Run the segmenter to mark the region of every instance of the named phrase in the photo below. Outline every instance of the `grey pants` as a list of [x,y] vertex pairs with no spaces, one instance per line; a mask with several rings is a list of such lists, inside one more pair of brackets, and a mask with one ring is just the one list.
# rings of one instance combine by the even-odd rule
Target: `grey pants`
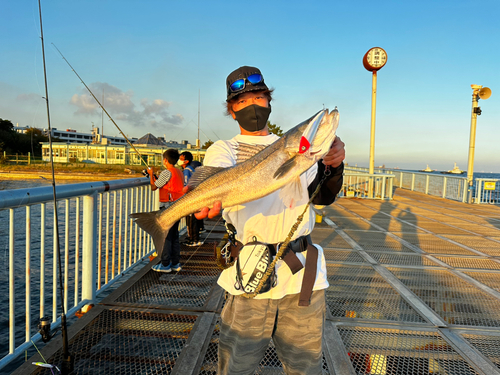
[[322,375],[322,339],[325,314],[325,294],[322,290],[313,292],[310,306],[298,306],[299,298],[298,294],[286,296],[280,300],[260,299],[249,299],[239,296],[229,296],[221,315],[222,320],[220,331],[218,370],[218,375],[248,375],[253,374],[263,357],[272,338],[286,374],[291,375]]

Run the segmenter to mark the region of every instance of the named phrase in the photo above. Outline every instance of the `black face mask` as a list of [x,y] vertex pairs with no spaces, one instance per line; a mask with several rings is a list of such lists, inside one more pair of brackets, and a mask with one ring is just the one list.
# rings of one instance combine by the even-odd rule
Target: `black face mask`
[[235,118],[239,124],[242,128],[249,132],[255,132],[264,129],[267,123],[269,116],[271,112],[271,107],[264,107],[257,105],[253,104],[240,110],[241,111],[234,112]]

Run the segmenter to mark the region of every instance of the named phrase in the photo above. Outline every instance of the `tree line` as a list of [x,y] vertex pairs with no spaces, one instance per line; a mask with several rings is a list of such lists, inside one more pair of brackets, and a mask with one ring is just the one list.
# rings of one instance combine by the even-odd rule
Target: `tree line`
[[41,130],[34,128],[28,128],[27,133],[19,133],[14,130],[14,124],[9,120],[0,118],[0,153],[4,152],[9,155],[18,154],[26,154],[31,153],[32,155],[41,157],[42,153],[42,147],[40,142],[48,142],[48,136],[44,135]]

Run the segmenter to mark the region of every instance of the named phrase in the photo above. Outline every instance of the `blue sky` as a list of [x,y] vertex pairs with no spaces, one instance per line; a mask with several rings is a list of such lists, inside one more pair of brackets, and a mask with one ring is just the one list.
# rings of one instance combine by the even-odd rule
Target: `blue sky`
[[[200,92],[200,141],[231,138],[239,129],[233,120],[224,116],[225,78],[231,71],[242,65],[252,65],[260,68],[268,85],[275,88],[271,121],[286,131],[324,106],[331,109],[337,106],[341,117],[338,134],[346,144],[347,163],[368,166],[369,154],[372,74],[362,67],[362,57],[369,48],[379,46],[387,50],[388,62],[378,74],[375,165],[415,169],[429,167],[441,170],[452,169],[454,161],[463,169],[467,169],[472,95],[471,83],[486,86],[492,89],[491,99],[479,101],[483,112],[478,118],[474,170],[500,172],[498,145],[500,137],[500,4],[499,0],[409,1],[263,1],[243,2],[221,1],[123,1],[107,0],[93,1],[41,0],[52,127],[89,132],[93,123],[101,128],[101,112],[79,80],[52,45],[56,45],[100,100],[104,94],[104,105],[127,136],[139,137],[149,132],[170,139],[195,141],[198,127],[198,96]],[[23,126],[47,127],[38,9],[38,1],[1,1],[2,27],[0,34],[0,117]],[[104,134],[118,135],[118,130],[105,117]]]

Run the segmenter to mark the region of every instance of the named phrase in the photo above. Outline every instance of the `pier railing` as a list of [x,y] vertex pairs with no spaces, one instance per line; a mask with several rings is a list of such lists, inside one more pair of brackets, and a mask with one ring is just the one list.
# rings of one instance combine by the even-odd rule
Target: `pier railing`
[[[147,178],[130,179],[61,185],[56,186],[59,238],[64,285],[63,302],[66,314],[69,318],[84,306],[94,303],[97,296],[154,251],[151,238],[129,219],[129,213],[158,210],[158,191],[152,192]],[[0,191],[0,255],[3,259],[3,269],[0,273],[1,302],[4,308],[0,310],[0,324],[3,330],[3,339],[0,343],[0,369],[6,365],[41,338],[37,327],[40,318],[48,316],[54,329],[60,325],[60,306],[57,277],[58,261],[56,254],[57,242],[54,235],[55,217],[52,186],[35,188]]]
[[475,190],[474,203],[500,204],[500,179],[493,179],[479,178],[475,180]]
[[391,174],[383,174],[379,173],[375,174],[364,173],[361,171],[345,169],[343,179],[343,185],[339,196],[343,197],[358,198],[380,199],[384,200],[386,199],[390,200],[393,196],[393,181],[395,176]]
[[466,177],[460,177],[449,175],[441,175],[417,172],[392,171],[395,176],[395,185],[402,188],[444,198],[463,202],[467,202],[467,193],[468,187]]
[[[394,176],[394,186],[397,187],[457,201],[462,202],[467,202],[468,198],[468,186],[466,177],[458,176],[454,176],[450,174],[433,174],[429,173],[384,169],[376,169],[374,176],[381,176],[391,174]],[[473,198],[472,203],[481,204],[500,204],[500,179],[475,178],[473,185]],[[359,174],[363,175],[368,172],[368,168],[360,167],[345,167],[345,176]]]

